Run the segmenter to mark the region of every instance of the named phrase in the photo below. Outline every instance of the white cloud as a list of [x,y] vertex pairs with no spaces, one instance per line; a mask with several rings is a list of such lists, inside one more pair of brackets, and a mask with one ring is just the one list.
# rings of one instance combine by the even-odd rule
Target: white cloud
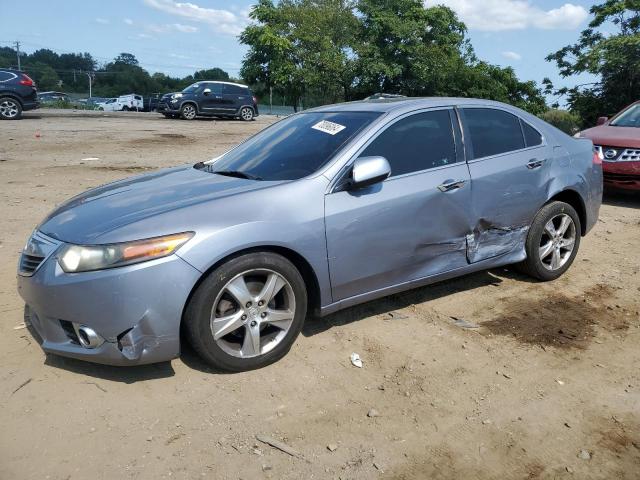
[[190,59],[191,57],[185,55],[173,53],[169,53],[168,56],[172,58],[181,59]]
[[144,0],[145,4],[151,7],[169,14],[182,17],[189,20],[209,24],[216,32],[232,35],[238,35],[243,30],[244,26],[248,23],[248,19],[244,13],[238,14],[233,13],[227,10],[220,10],[202,7],[193,3],[187,2],[178,2],[171,0]]
[[133,20],[129,18],[126,18],[122,21],[126,24],[129,25],[133,25]]
[[522,57],[519,53],[511,51],[504,51],[503,53],[502,51],[502,56],[508,59],[518,61],[522,59]]
[[194,33],[198,31],[198,28],[190,25],[185,25],[177,23],[172,25],[173,29],[180,32],[185,33]]
[[518,30],[532,27],[540,29],[574,29],[587,19],[588,13],[584,7],[570,3],[566,3],[558,8],[544,10],[531,4],[528,0],[425,0],[425,6],[445,5],[454,10],[470,29],[489,31]]
[[98,18],[95,19],[95,22],[101,24],[106,25],[110,23],[108,19],[98,17]]
[[193,26],[180,24],[176,23],[177,24],[145,24],[144,29],[148,32],[153,32],[151,33],[161,34],[174,32],[189,33],[194,33],[198,31],[198,28]]

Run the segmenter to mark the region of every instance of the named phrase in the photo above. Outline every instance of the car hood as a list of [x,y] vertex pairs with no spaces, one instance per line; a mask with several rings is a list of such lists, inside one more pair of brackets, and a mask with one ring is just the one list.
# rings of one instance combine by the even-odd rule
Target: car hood
[[592,140],[595,145],[635,148],[640,148],[640,128],[632,127],[623,127],[603,125],[582,131],[581,135]]
[[[191,166],[181,166],[123,180],[112,183],[90,190],[71,199],[57,208],[37,228],[43,233],[61,241],[78,244],[87,244],[98,243],[101,236],[128,225],[162,214],[220,198],[269,187],[282,182],[270,182],[249,180],[223,176],[196,169]],[[169,225],[165,234],[175,233]]]

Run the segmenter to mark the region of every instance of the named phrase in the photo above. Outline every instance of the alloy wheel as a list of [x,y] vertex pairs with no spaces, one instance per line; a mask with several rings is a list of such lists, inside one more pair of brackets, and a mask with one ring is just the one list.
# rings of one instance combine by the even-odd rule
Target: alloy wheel
[[241,116],[243,120],[247,121],[252,120],[253,116],[253,112],[250,108],[246,107],[244,107],[241,111]]
[[543,266],[548,270],[557,270],[564,266],[570,258],[574,248],[577,234],[575,224],[569,215],[562,213],[551,218],[546,224],[540,241],[539,252],[539,257]]
[[210,320],[210,327],[214,340],[221,349],[231,356],[242,358],[250,358],[265,354],[272,350],[286,337],[295,317],[295,296],[291,285],[284,276],[272,270],[264,269],[255,269],[241,273],[229,281],[219,293],[213,304]]
[[19,111],[19,107],[15,101],[8,99],[4,99],[0,104],[0,114],[4,117],[9,119],[14,118],[18,115]]
[[196,115],[196,111],[194,107],[189,104],[184,106],[182,112],[185,119],[192,120]]

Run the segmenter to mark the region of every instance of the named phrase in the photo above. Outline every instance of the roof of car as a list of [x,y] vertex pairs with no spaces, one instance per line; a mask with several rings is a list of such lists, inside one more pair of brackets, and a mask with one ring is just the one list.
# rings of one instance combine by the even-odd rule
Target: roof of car
[[323,112],[354,111],[388,112],[400,110],[409,110],[417,108],[426,108],[443,106],[462,105],[481,105],[507,107],[513,107],[500,102],[490,100],[469,98],[441,97],[401,97],[397,98],[376,99],[341,103],[339,104],[327,105],[311,109],[306,111]]
[[218,83],[232,85],[239,86],[237,87],[250,88],[246,85],[240,84],[238,83],[230,82],[215,80],[202,80],[194,83]]

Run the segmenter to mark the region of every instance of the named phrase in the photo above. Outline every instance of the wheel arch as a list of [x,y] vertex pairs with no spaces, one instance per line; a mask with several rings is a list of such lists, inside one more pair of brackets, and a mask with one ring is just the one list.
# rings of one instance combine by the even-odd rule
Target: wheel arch
[[586,225],[587,221],[586,206],[583,198],[577,191],[570,189],[566,189],[555,194],[549,199],[547,203],[550,203],[554,201],[562,201],[572,206],[576,211],[580,220],[581,228],[581,236],[586,236]]
[[11,92],[0,92],[0,98],[7,97],[9,97],[15,100],[20,104],[21,108],[25,107],[24,106],[24,104],[21,98],[17,95]]
[[262,245],[242,249],[229,254],[217,261],[204,272],[192,288],[183,307],[182,311],[181,326],[184,320],[184,314],[189,303],[193,295],[204,279],[219,267],[230,260],[237,257],[251,253],[264,252],[271,252],[282,256],[293,263],[302,276],[306,287],[308,299],[308,305],[307,312],[316,315],[320,309],[320,288],[317,276],[311,264],[300,254],[294,250],[286,247],[275,245]]
[[194,100],[184,100],[180,105],[180,111],[184,105],[189,104],[193,105],[195,107],[196,111],[196,113],[200,113],[199,110],[199,108],[197,102]]

